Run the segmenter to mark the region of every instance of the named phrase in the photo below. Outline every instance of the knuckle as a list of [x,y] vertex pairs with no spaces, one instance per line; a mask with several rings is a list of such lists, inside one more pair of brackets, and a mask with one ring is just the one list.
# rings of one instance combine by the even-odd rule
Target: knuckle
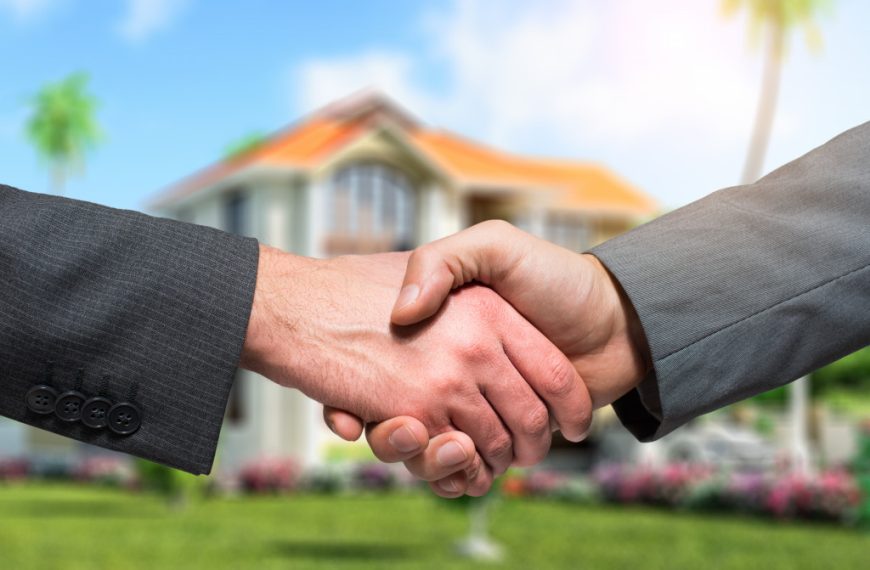
[[511,438],[507,435],[497,435],[488,442],[485,447],[487,456],[494,459],[503,459],[507,457],[512,458],[513,450],[513,443]]
[[446,399],[452,396],[462,395],[468,392],[467,382],[463,380],[461,376],[455,374],[453,375],[442,376],[435,384],[435,390],[438,396],[443,399]]
[[536,406],[527,413],[522,425],[522,429],[525,435],[536,439],[540,438],[548,433],[550,429],[550,417],[547,408],[543,406]]
[[491,361],[494,356],[493,346],[489,343],[485,342],[483,339],[473,335],[466,335],[461,340],[458,349],[459,354],[464,362],[475,363],[481,363]]
[[503,234],[515,230],[514,226],[505,220],[493,219],[495,220],[489,220],[479,223],[477,227],[486,232],[499,234]]
[[572,393],[576,386],[576,373],[572,365],[561,356],[552,358],[549,367],[550,372],[548,381],[543,388],[546,394],[552,398],[557,399],[562,399],[567,397]]
[[409,258],[409,265],[414,264],[423,264],[437,257],[437,250],[430,244],[425,244],[414,249]]

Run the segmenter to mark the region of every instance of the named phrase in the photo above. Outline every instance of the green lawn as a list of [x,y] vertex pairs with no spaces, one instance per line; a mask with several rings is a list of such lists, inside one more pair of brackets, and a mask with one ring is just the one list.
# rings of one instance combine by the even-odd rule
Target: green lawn
[[[454,558],[451,543],[465,532],[464,511],[422,494],[344,497],[314,496],[271,498],[219,499],[193,504],[185,512],[171,513],[159,499],[102,489],[28,485],[0,487],[0,569],[19,570],[35,568],[90,569],[131,569],[357,568],[470,568],[481,566]],[[558,503],[511,500],[498,504],[493,515],[493,536],[507,548],[508,557],[499,568],[656,569],[851,569],[866,568],[870,554],[870,535],[834,527],[667,513],[655,510],[576,506]]]

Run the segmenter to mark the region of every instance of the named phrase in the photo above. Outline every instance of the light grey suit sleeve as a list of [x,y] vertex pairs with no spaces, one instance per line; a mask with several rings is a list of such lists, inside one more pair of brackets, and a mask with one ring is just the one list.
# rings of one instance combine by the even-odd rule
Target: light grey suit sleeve
[[641,440],[657,439],[699,415],[784,384],[870,343],[870,122],[848,131],[751,185],[724,189],[594,248],[591,252],[603,262],[621,284],[638,313],[651,350],[654,372],[636,389],[613,405],[624,424]]
[[228,396],[246,333],[257,273],[258,247],[256,240],[238,237],[207,228],[67,199],[29,193],[0,184],[0,414],[34,426],[95,445],[130,453],[195,473],[207,473],[211,468]]

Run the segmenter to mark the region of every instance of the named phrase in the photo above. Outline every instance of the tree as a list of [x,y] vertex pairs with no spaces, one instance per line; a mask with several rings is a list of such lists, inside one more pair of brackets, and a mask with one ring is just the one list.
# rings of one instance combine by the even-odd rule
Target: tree
[[[796,28],[802,28],[810,48],[821,46],[821,36],[814,22],[815,16],[824,8],[830,5],[830,0],[723,0],[723,7],[726,14],[733,15],[742,10],[748,13],[751,38],[756,44],[759,40],[765,42],[765,60],[763,68],[762,85],[753,129],[741,179],[741,184],[753,183],[761,176],[775,116],[781,73],[790,35]],[[808,378],[802,377],[789,386],[790,404],[793,426],[793,455],[794,465],[797,470],[806,470],[809,465],[809,459],[806,414],[808,391]]]
[[731,17],[741,11],[747,12],[750,29],[750,39],[754,43],[764,42],[765,57],[760,94],[752,133],[741,180],[742,185],[754,182],[761,176],[775,116],[781,74],[790,35],[797,28],[802,28],[808,46],[813,50],[821,47],[821,35],[813,19],[831,4],[830,0],[723,0],[723,10]]
[[73,74],[58,82],[46,84],[30,100],[32,111],[26,126],[26,135],[41,157],[50,165],[53,192],[62,194],[68,178],[73,174],[83,170],[86,152],[96,146],[101,136],[95,114],[98,103],[96,98],[88,92],[88,75],[82,72]]

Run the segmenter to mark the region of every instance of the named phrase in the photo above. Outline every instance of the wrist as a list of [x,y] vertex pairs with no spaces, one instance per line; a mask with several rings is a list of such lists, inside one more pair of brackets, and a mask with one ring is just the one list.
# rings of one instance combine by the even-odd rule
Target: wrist
[[282,344],[286,345],[288,332],[292,334],[294,327],[288,327],[288,300],[303,298],[296,292],[300,284],[300,275],[317,264],[317,260],[289,254],[261,243],[256,286],[245,340],[240,361],[240,367],[263,375],[286,385],[287,381],[274,365],[282,351]]
[[619,282],[615,277],[598,258],[590,254],[582,254],[591,261],[599,275],[599,280],[607,291],[608,304],[612,307],[612,338],[608,344],[623,348],[625,364],[623,381],[625,387],[635,389],[647,375],[652,368],[652,359],[645,333],[639,317],[631,301]]

